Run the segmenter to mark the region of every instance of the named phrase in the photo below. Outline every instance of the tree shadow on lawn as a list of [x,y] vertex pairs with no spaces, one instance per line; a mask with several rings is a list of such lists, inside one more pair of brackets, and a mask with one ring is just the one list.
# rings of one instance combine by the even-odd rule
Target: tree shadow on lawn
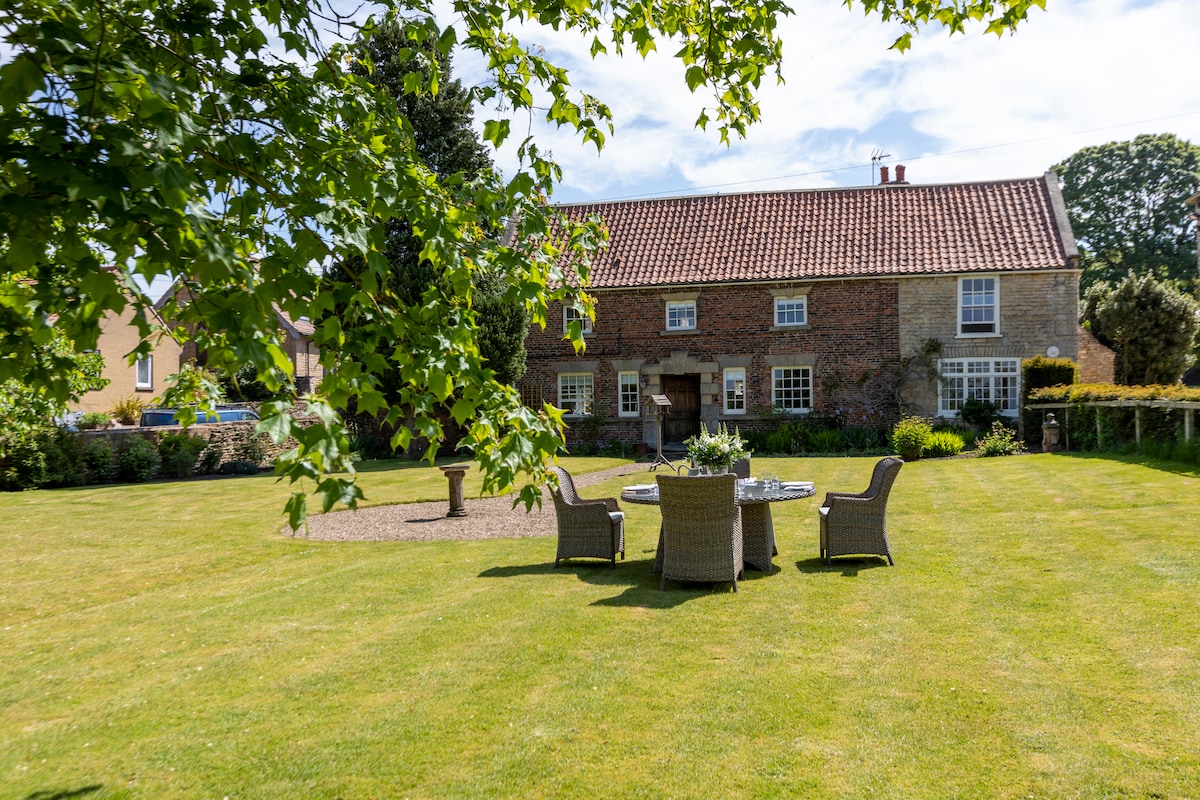
[[1082,460],[1118,461],[1122,463],[1142,465],[1149,468],[1182,476],[1193,477],[1200,477],[1200,466],[1181,462],[1149,457],[1137,454],[1122,454],[1116,453],[1071,451],[1052,454],[1057,458],[1068,458]]
[[[557,573],[574,572],[581,580],[597,585],[626,587],[620,594],[593,602],[595,606],[658,608],[669,608],[715,593],[732,593],[731,583],[680,582],[668,580],[666,591],[660,590],[661,575],[653,571],[655,549],[642,551],[650,557],[618,561],[615,570],[608,562],[597,560],[563,561],[557,569],[553,562],[490,568],[480,573],[480,577],[513,577],[525,575],[548,575]],[[747,568],[738,584],[756,581],[771,575]]]
[[800,572],[810,574],[839,574],[843,577],[858,577],[859,571],[889,566],[885,557],[879,556],[863,556],[861,557],[837,557],[831,565],[827,565],[824,558],[813,558],[796,561],[796,567]]

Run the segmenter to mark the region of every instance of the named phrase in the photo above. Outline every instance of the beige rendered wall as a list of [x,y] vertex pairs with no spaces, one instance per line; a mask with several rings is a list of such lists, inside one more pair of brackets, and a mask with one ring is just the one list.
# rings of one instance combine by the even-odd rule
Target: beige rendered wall
[[108,412],[117,400],[133,396],[148,402],[159,395],[166,387],[165,378],[179,371],[181,347],[172,340],[164,336],[157,344],[152,355],[151,389],[136,388],[136,367],[127,361],[127,354],[137,346],[139,339],[137,328],[133,325],[134,313],[133,307],[127,307],[120,315],[109,313],[101,324],[98,348],[104,359],[103,377],[109,380],[109,384],[103,389],[85,394],[78,403],[70,405],[71,410]]
[[[986,338],[958,338],[957,333],[958,296],[959,286],[958,276],[904,278],[899,281],[900,330],[899,341],[901,359],[918,353],[929,338],[941,342],[941,358],[991,357],[1023,359],[1047,354],[1050,347],[1058,348],[1058,356],[1079,361],[1078,292],[1078,271],[1064,271],[996,274],[999,289],[1000,335]],[[937,413],[937,386],[935,381],[919,378],[906,385],[905,398],[916,406],[914,412],[932,416]]]

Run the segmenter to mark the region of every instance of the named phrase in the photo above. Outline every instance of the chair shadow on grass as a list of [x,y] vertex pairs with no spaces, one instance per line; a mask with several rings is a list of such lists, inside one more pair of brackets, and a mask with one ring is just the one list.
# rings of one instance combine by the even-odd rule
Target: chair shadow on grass
[[100,791],[104,788],[102,784],[83,786],[77,789],[61,790],[42,790],[36,791],[26,796],[24,800],[69,800],[72,798],[79,798],[92,793]]
[[885,557],[873,556],[843,557],[837,557],[833,559],[832,564],[826,564],[825,559],[820,557],[801,560],[795,562],[797,569],[802,573],[818,575],[823,574],[839,574],[843,577],[857,577],[862,570],[872,569],[889,566]]
[[[660,590],[661,575],[653,571],[655,550],[651,547],[643,552],[646,557],[618,561],[615,569],[607,562],[596,560],[564,560],[556,569],[552,561],[540,563],[489,568],[480,573],[479,577],[514,577],[526,575],[545,575],[573,572],[579,579],[600,586],[626,587],[619,594],[592,602],[593,606],[668,608],[718,592],[732,592],[729,583],[685,583],[668,580],[666,591]],[[748,568],[738,583],[743,583],[770,576]],[[777,566],[772,574],[780,570]]]

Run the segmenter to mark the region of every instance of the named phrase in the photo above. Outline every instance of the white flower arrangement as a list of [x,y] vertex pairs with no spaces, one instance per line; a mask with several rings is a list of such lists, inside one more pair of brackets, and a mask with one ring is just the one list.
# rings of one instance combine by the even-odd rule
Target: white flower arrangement
[[729,433],[724,423],[719,424],[717,431],[711,435],[705,425],[701,422],[701,433],[683,442],[688,447],[688,456],[694,464],[714,470],[729,470],[733,462],[749,456],[750,452],[746,447],[746,442],[740,436],[740,432],[736,428],[734,433]]

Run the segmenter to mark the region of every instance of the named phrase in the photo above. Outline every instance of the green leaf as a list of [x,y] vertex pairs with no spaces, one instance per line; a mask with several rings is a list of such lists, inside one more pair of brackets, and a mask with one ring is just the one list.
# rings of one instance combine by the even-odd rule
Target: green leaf
[[30,58],[18,56],[0,68],[0,109],[8,111],[27,101],[36,92],[45,86],[45,74]]
[[491,142],[495,147],[499,148],[508,137],[510,132],[510,123],[508,119],[502,120],[489,120],[485,122],[483,135],[485,140]]

